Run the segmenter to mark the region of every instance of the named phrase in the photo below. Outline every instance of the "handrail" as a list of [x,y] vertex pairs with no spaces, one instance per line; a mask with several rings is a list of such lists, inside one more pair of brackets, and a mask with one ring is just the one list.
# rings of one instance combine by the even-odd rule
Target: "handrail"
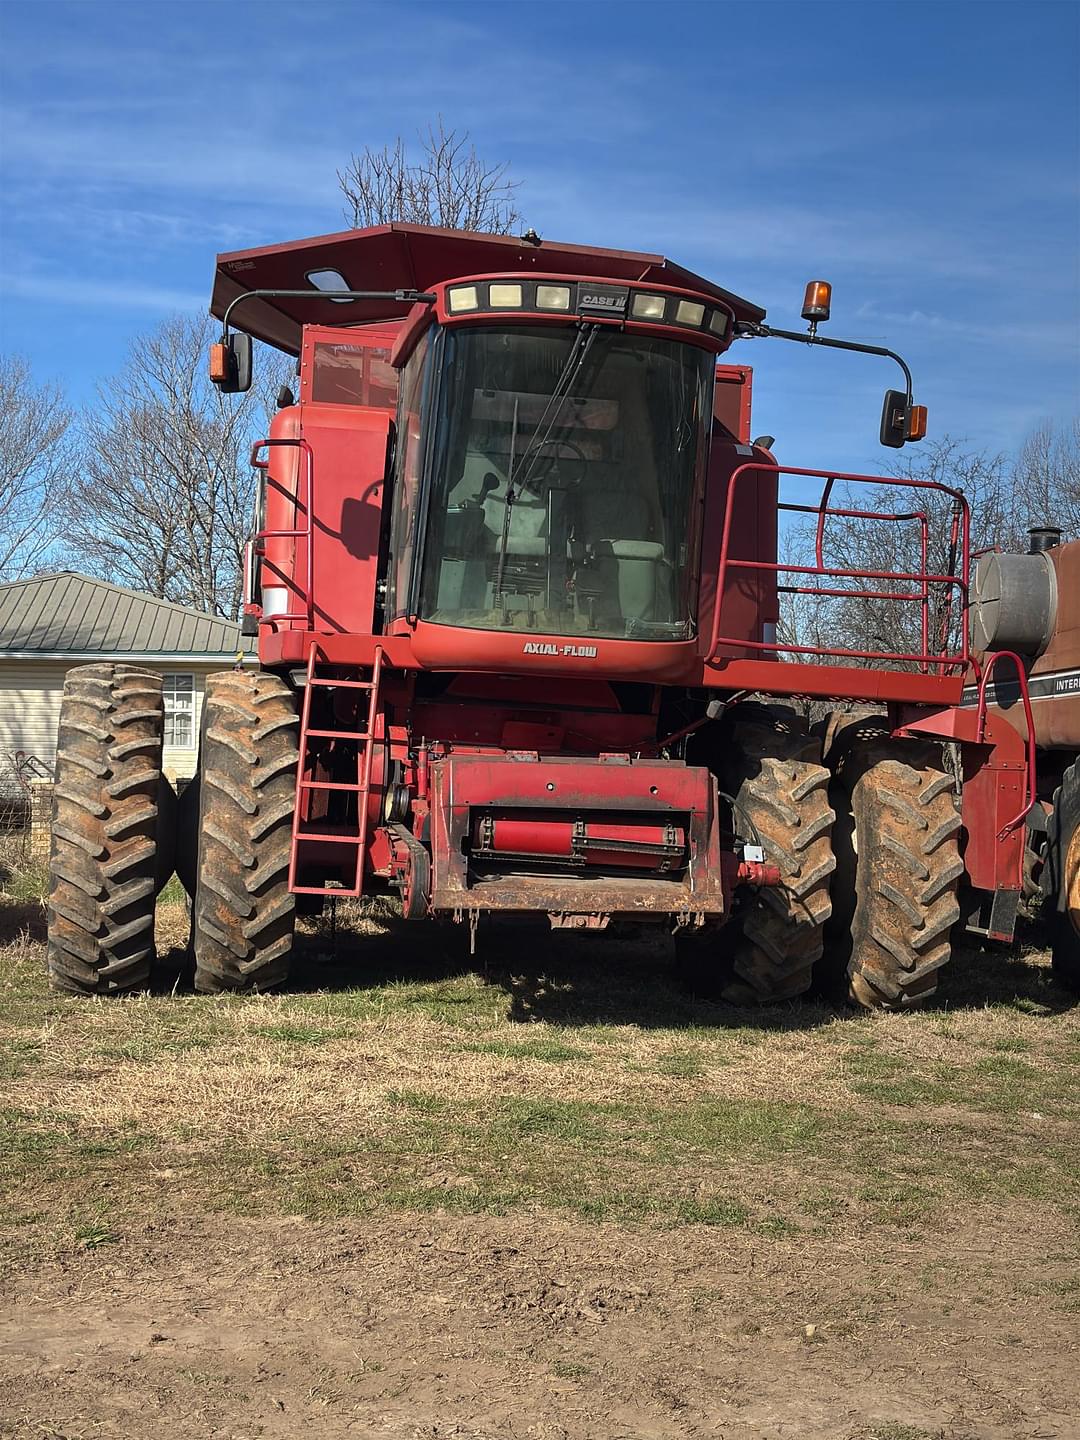
[[1037,753],[1035,730],[1026,670],[1020,657],[1013,651],[1003,650],[989,653],[979,678],[976,729],[976,743],[984,743],[987,717],[987,691],[989,679],[998,661],[1004,658],[1011,660],[1017,673],[1020,696],[1024,709],[1027,732],[1027,759],[1025,779],[1026,804],[1020,812],[1000,829],[997,835],[998,842],[1004,841],[1024,821],[1035,803],[1037,794],[1037,777],[1036,773]]
[[[940,482],[904,477],[870,476],[844,472],[832,472],[753,461],[735,468],[729,480],[707,660],[710,664],[722,644],[742,649],[857,660],[886,660],[916,663],[924,674],[934,665],[940,673],[970,664],[969,643],[965,625],[958,654],[950,655],[945,651],[946,635],[937,654],[930,651],[930,586],[941,585],[948,596],[958,589],[966,613],[970,565],[970,511],[962,492]],[[782,593],[802,593],[833,598],[876,599],[919,604],[922,610],[920,627],[921,652],[909,653],[788,644],[779,640],[761,641],[721,634],[722,611],[729,573],[732,569],[755,570],[774,574],[814,576],[830,579],[907,582],[918,587],[916,593],[906,594],[867,588],[835,590],[795,585],[778,586]],[[821,479],[825,482],[817,506],[777,501],[777,510],[816,515],[813,566],[758,559],[738,559],[730,556],[737,483],[750,472]],[[898,522],[918,521],[920,528],[921,569],[917,572],[829,566],[824,561],[824,531],[827,516]],[[866,511],[848,507],[832,509],[828,503],[836,482],[934,491],[950,496],[954,503],[953,537],[961,542],[959,573],[940,574],[929,571],[929,517],[925,510],[898,513]]]
[[[268,485],[272,485],[290,500],[294,508],[294,514],[301,508],[298,494],[291,491],[269,474],[269,458],[259,459],[259,452],[265,448],[291,446],[301,450],[305,457],[305,499],[303,507],[306,522],[303,528],[270,530],[265,528],[257,532],[255,539],[256,550],[273,569],[281,580],[303,600],[303,611],[286,611],[265,617],[266,624],[281,621],[302,620],[309,628],[313,628],[313,560],[314,556],[313,493],[313,452],[309,443],[301,437],[265,438],[252,445],[249,464],[253,467],[266,473]],[[264,542],[268,539],[286,539],[291,538],[305,540],[306,562],[306,585],[302,588],[296,581],[296,577],[287,575],[265,557]]]

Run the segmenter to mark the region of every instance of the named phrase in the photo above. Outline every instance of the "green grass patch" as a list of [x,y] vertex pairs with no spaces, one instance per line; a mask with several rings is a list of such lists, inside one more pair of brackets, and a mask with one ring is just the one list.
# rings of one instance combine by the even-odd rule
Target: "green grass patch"
[[551,1063],[562,1063],[574,1061],[586,1061],[592,1059],[592,1052],[570,1044],[558,1038],[542,1034],[536,1034],[520,1041],[494,1040],[471,1043],[458,1047],[464,1053],[486,1054],[509,1060],[535,1060]]
[[248,1033],[262,1038],[280,1042],[288,1046],[320,1046],[335,1038],[335,1032],[325,1029],[289,1023],[281,1023],[265,1026],[253,1027]]
[[16,855],[0,871],[0,892],[4,900],[17,904],[44,903],[49,891],[49,874],[47,861]]
[[706,1067],[698,1050],[679,1049],[661,1057],[656,1066],[657,1073],[678,1078],[697,1078],[704,1074]]

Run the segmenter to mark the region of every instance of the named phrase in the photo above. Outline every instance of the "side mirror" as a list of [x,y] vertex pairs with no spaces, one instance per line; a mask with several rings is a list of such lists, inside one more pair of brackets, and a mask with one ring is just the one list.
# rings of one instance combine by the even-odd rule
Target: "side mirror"
[[879,437],[881,444],[890,448],[899,448],[909,441],[918,441],[925,437],[927,426],[927,412],[925,406],[909,405],[907,393],[889,389],[885,394],[881,418]]
[[211,380],[221,393],[229,394],[246,392],[251,388],[253,361],[253,341],[249,334],[242,332],[231,332],[210,347],[209,374]]

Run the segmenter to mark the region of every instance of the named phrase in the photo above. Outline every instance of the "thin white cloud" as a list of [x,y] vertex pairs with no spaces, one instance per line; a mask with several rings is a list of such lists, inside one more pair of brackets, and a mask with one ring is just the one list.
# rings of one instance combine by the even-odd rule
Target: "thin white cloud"
[[55,305],[146,311],[160,313],[202,311],[208,308],[208,296],[141,283],[119,283],[102,281],[71,273],[60,275],[0,273],[0,293],[14,298]]

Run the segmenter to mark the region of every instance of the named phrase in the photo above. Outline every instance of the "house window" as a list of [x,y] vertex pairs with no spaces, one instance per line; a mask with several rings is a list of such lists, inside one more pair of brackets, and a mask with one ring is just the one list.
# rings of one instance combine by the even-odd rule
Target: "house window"
[[163,679],[163,692],[165,716],[164,743],[166,747],[179,748],[193,748],[194,708],[194,678],[192,674],[164,674]]

